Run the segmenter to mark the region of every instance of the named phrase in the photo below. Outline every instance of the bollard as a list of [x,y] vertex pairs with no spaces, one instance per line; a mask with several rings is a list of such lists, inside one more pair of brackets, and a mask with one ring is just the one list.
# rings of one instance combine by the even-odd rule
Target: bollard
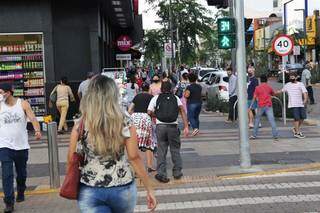
[[57,139],[57,123],[55,122],[50,122],[48,125],[48,132],[47,130],[48,136],[48,149],[49,163],[50,183],[50,188],[59,188],[60,186],[59,164],[58,148]]

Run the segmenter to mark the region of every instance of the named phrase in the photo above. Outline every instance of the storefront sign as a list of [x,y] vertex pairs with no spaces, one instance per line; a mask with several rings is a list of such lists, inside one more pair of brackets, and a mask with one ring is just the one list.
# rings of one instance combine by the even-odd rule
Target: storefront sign
[[132,40],[129,36],[125,35],[120,36],[117,40],[117,45],[118,49],[124,52],[128,51],[132,46],[133,44]]
[[116,60],[119,61],[130,61],[131,59],[131,54],[116,54]]

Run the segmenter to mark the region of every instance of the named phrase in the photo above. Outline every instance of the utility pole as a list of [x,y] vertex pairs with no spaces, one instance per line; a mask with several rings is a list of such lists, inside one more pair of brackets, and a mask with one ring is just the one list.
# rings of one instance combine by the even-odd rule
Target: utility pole
[[[231,50],[231,62],[232,70],[235,71],[236,69],[236,49],[234,48],[232,49]],[[234,0],[228,0],[230,17],[235,17],[235,13]]]
[[246,50],[245,46],[244,11],[244,0],[238,0],[233,2],[233,4],[237,26],[237,39],[236,58],[237,58],[236,62],[238,86],[238,104],[239,120],[240,142],[240,164],[241,168],[246,169],[251,167],[251,161],[249,141],[248,130],[247,100],[246,67]]
[[171,45],[171,64],[170,71],[168,72],[172,73],[173,72],[174,64],[175,64],[174,61],[174,45],[173,47],[174,43],[173,39],[174,37],[173,32],[173,28],[172,11],[172,2],[173,1],[169,0],[169,21],[170,29]]

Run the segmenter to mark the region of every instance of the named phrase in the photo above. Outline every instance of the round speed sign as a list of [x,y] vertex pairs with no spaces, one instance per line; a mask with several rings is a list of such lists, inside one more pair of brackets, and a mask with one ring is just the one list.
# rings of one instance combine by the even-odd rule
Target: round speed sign
[[276,54],[280,56],[285,56],[289,55],[292,51],[294,46],[294,42],[292,38],[290,36],[286,35],[280,35],[274,39],[273,42],[273,49]]

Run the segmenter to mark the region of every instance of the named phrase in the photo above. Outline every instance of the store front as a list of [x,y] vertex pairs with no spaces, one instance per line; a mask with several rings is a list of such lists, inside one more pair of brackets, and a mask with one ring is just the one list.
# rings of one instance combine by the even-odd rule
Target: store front
[[[68,0],[63,2],[50,0],[1,0],[0,5],[0,81],[9,81],[14,83],[15,89],[15,96],[27,99],[31,104],[39,119],[49,111],[47,104],[50,92],[63,76],[67,77],[75,95],[80,82],[84,80],[87,72],[101,72],[103,67],[117,67],[116,55],[119,51],[116,45],[116,40],[121,34],[130,35],[133,39],[133,45],[142,41],[142,21],[140,16],[133,11],[139,1],[135,0],[114,0],[110,1],[102,0]],[[77,109],[77,103],[70,110],[71,117]]]

